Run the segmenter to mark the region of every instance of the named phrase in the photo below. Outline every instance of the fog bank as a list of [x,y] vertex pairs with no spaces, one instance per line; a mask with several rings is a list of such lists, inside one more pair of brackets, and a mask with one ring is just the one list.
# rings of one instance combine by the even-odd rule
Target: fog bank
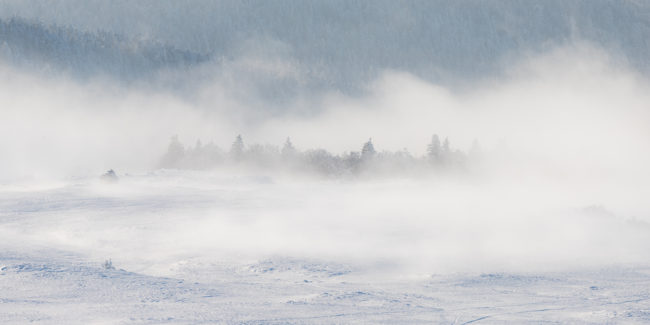
[[405,72],[386,71],[381,78],[368,85],[368,95],[352,97],[327,92],[294,101],[283,114],[268,114],[260,104],[243,103],[229,96],[227,83],[218,75],[199,89],[194,99],[181,98],[171,93],[135,88],[126,89],[105,80],[82,84],[57,78],[44,78],[27,75],[7,67],[2,68],[0,103],[0,148],[3,158],[0,168],[0,178],[66,177],[99,173],[109,168],[124,171],[149,170],[157,167],[171,136],[177,134],[183,143],[191,145],[199,139],[204,143],[212,142],[227,151],[236,135],[241,134],[247,144],[255,143],[281,145],[288,136],[299,150],[323,148],[332,152],[358,151],[367,138],[372,138],[377,150],[407,150],[414,155],[423,155],[433,133],[448,137],[454,147],[467,151],[476,139],[487,157],[490,173],[499,170],[518,176],[533,174],[551,177],[595,181],[605,178],[615,181],[633,181],[646,177],[645,167],[650,160],[647,148],[649,136],[648,81],[605,52],[583,43],[525,59],[513,65],[507,77],[485,82],[465,91],[455,91],[423,81]]

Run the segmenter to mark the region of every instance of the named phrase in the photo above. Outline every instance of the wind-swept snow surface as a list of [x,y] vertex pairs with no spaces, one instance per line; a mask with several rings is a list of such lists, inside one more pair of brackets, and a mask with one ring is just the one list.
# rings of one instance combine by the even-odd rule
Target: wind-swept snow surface
[[[100,178],[78,179],[58,183],[5,185],[0,190],[0,249],[0,322],[99,323],[317,323],[362,322],[411,323],[435,322],[463,324],[475,321],[549,322],[599,322],[620,321],[644,323],[650,320],[650,269],[647,264],[650,224],[599,206],[587,205],[577,187],[558,192],[556,187],[539,188],[536,196],[521,194],[513,184],[451,180],[384,180],[380,181],[296,180],[259,175],[161,170],[153,173],[120,176],[119,182],[104,182]],[[602,201],[616,207],[620,197]],[[509,203],[499,202],[507,196]]]
[[192,263],[183,272],[193,276],[197,268],[210,275],[200,282],[185,280],[179,277],[154,277],[122,270],[106,270],[94,265],[69,261],[72,257],[63,253],[47,251],[48,258],[43,260],[34,256],[4,257],[0,260],[4,265],[0,272],[2,289],[12,293],[10,297],[3,295],[0,306],[1,322],[5,324],[36,322],[69,324],[112,323],[158,324],[163,323],[229,323],[262,324],[310,323],[315,324],[346,323],[395,323],[408,324],[431,323],[466,324],[480,321],[484,323],[544,323],[603,323],[616,322],[644,324],[649,321],[650,269],[606,269],[581,272],[536,274],[504,273],[441,276],[379,281],[359,277],[364,273],[333,274],[320,270],[332,267],[308,261],[280,259],[245,265],[229,265]]

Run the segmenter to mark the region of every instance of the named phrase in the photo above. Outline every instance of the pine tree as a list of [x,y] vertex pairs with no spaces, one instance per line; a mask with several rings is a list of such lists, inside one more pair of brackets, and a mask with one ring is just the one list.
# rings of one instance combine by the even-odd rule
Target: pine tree
[[432,163],[439,164],[442,160],[442,149],[441,145],[440,140],[437,134],[433,134],[431,142],[427,147],[427,156],[430,162]]
[[243,157],[244,149],[244,143],[242,138],[241,135],[238,135],[235,140],[232,144],[230,150],[230,154],[232,158],[236,159],[240,159]]
[[181,163],[184,158],[185,154],[185,149],[178,139],[177,134],[171,137],[167,152],[163,157],[161,164],[162,168],[177,168],[181,167]]
[[446,136],[445,138],[442,145],[441,155],[441,159],[443,164],[448,167],[448,166],[453,165],[454,159],[454,154],[451,149],[450,144],[450,142]]
[[361,158],[365,160],[366,159],[370,159],[375,156],[376,152],[371,138],[363,145],[361,152]]
[[282,157],[285,158],[289,158],[294,157],[297,151],[293,145],[289,137],[288,136],[281,151]]

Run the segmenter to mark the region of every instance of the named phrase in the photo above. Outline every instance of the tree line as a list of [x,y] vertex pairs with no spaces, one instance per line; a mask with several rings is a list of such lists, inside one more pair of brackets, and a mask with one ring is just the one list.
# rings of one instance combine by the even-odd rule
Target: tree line
[[266,144],[256,144],[246,145],[242,136],[238,134],[227,152],[213,143],[203,144],[199,139],[194,146],[184,146],[176,135],[172,137],[166,152],[161,159],[159,167],[170,169],[192,169],[201,170],[222,167],[235,167],[279,170],[314,173],[327,176],[359,175],[370,173],[419,173],[423,170],[439,171],[462,170],[468,167],[469,160],[476,160],[480,151],[478,143],[474,142],[471,149],[467,152],[452,148],[447,137],[442,140],[434,133],[423,156],[414,156],[405,149],[397,151],[377,151],[371,138],[363,144],[359,151],[351,151],[340,154],[333,154],[324,149],[297,150],[289,137],[281,146]]

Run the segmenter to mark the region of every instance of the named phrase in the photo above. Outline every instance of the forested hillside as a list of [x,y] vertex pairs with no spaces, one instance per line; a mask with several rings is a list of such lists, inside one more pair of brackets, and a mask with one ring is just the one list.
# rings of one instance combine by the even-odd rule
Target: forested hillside
[[102,31],[90,32],[81,32],[73,28],[32,22],[17,18],[12,18],[7,20],[0,19],[0,59],[12,65],[40,72],[64,73],[83,78],[101,75],[113,77],[126,81],[154,76],[167,69],[187,68],[205,61],[207,56],[197,54],[190,51],[182,50],[155,41],[142,41],[122,35]]
[[[279,76],[288,87],[324,88],[352,92],[387,69],[406,71],[426,80],[450,84],[496,75],[519,58],[530,53],[578,41],[586,41],[601,47],[644,73],[649,73],[650,41],[650,2],[626,0],[527,1],[523,0],[407,1],[384,0],[334,1],[283,0],[279,1],[210,1],[206,0],[180,1],[90,1],[60,1],[5,0],[0,3],[0,18],[23,17],[50,24],[71,25],[89,32],[102,30],[166,43],[178,48],[209,55],[227,64],[246,58],[271,62],[267,65],[256,65],[234,71],[235,78],[259,79],[259,70],[282,64],[289,66],[295,80],[288,82],[286,73]],[[162,64],[195,62],[197,58],[189,53],[155,46],[148,46],[137,53],[151,60],[143,66],[150,67]],[[85,68],[93,58],[79,57],[68,60]],[[110,60],[101,69],[112,70],[116,60]],[[122,43],[109,37],[108,44]]]

